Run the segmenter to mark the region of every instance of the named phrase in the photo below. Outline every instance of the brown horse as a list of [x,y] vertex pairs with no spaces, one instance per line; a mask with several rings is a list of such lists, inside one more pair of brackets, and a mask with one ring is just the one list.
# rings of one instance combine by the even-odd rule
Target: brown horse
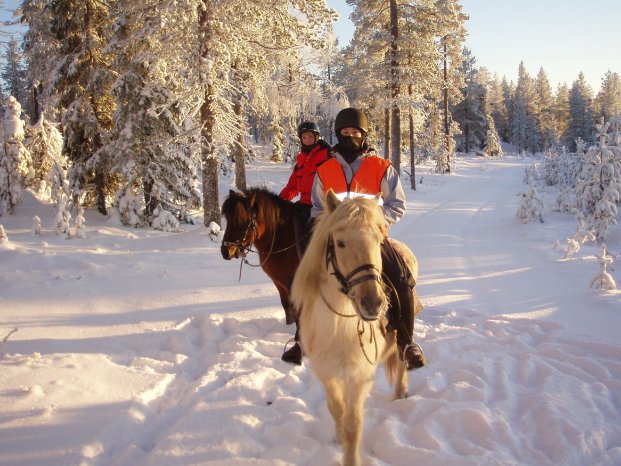
[[258,263],[275,285],[280,296],[281,303],[285,311],[286,323],[289,324],[297,321],[297,315],[290,301],[289,288],[300,261],[297,250],[294,230],[295,204],[282,199],[277,195],[263,188],[251,188],[239,192],[231,191],[222,206],[222,214],[226,219],[226,227],[221,248],[221,252],[224,259],[240,258],[249,265],[246,255],[250,252],[254,252],[253,245],[258,253]]

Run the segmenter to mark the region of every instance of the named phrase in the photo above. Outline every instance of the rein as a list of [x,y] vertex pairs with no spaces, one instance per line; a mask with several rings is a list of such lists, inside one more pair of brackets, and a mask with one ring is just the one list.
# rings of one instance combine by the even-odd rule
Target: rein
[[[372,264],[364,264],[356,268],[346,275],[342,273],[338,265],[336,255],[333,237],[330,235],[328,240],[326,252],[326,268],[331,264],[334,272],[330,273],[335,276],[340,285],[339,291],[348,296],[352,288],[357,285],[366,281],[374,280],[382,284],[382,277],[381,272],[378,267]],[[369,323],[369,342],[374,344],[375,353],[373,361],[368,355],[363,342],[363,336],[365,332],[365,322],[359,317],[357,313],[351,314],[344,314],[337,311],[327,300],[320,289],[320,294],[323,301],[331,312],[338,316],[346,318],[358,317],[357,330],[358,338],[360,347],[368,363],[372,365],[376,365],[379,354],[377,338],[375,334],[375,329],[371,323]],[[369,273],[353,280],[354,275],[364,271],[375,271],[379,273]],[[382,335],[385,335],[385,329],[380,321],[380,327]]]
[[[246,264],[251,267],[263,267],[268,261],[271,255],[289,250],[296,246],[296,242],[294,240],[293,244],[284,248],[274,251],[274,247],[276,236],[276,230],[274,227],[270,248],[264,260],[259,262],[258,264],[252,264],[248,261],[247,256],[249,252],[258,253],[260,252],[251,248],[255,242],[250,240],[250,233],[254,233],[254,238],[256,239],[258,232],[256,216],[252,214],[249,219],[242,239],[234,242],[223,242],[223,245],[228,246],[235,246],[241,253],[240,269],[238,281],[241,281],[243,264]],[[246,246],[243,244],[245,243],[249,244]]]

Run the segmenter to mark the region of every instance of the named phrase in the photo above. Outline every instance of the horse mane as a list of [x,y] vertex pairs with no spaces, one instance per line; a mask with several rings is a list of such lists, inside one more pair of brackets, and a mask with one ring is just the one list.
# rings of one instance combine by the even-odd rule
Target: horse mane
[[[263,187],[253,187],[239,191],[231,191],[222,206],[222,214],[229,218],[233,218],[239,216],[238,220],[243,220],[247,219],[247,211],[251,211],[255,214],[257,222],[264,225],[274,227],[288,219],[293,215],[294,205],[292,202],[284,200],[274,193]],[[243,211],[239,208],[243,205]]]
[[357,197],[353,199],[344,199],[331,213],[326,205],[319,216],[310,241],[296,272],[292,291],[293,305],[300,310],[306,298],[318,295],[323,271],[326,270],[326,251],[329,236],[336,230],[345,229],[378,228],[386,233],[386,223],[383,213],[376,200],[362,197]]

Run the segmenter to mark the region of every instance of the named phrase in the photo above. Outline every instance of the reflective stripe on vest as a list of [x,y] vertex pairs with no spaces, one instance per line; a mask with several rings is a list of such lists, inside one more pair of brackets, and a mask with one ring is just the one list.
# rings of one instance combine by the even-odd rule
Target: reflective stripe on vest
[[342,168],[339,162],[334,158],[329,159],[318,167],[317,173],[321,180],[326,193],[330,188],[336,193],[349,193],[353,192],[374,195],[381,193],[381,183],[390,163],[389,161],[376,156],[368,156],[364,158],[353,177],[349,186],[348,185]]

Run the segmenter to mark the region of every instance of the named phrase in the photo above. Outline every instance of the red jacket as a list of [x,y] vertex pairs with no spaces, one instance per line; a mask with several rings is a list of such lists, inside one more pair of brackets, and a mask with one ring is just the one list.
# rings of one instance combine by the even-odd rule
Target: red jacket
[[330,147],[325,141],[319,140],[318,144],[308,154],[302,151],[298,154],[295,166],[287,184],[280,193],[279,196],[286,200],[292,200],[299,194],[301,204],[311,205],[311,194],[313,183],[318,166],[327,160]]

